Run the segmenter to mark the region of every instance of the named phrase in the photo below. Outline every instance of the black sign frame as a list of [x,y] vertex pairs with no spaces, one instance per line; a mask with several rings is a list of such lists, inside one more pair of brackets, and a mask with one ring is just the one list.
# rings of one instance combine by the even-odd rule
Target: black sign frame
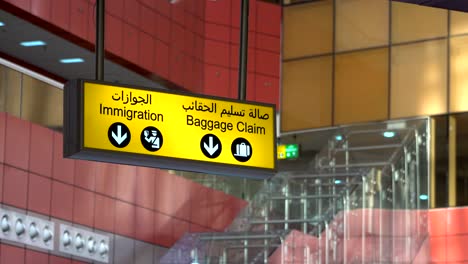
[[277,172],[276,125],[276,117],[273,121],[273,143],[274,152],[270,154],[274,156],[274,168],[272,169],[221,163],[202,161],[180,158],[167,157],[114,151],[90,148],[84,147],[84,83],[92,83],[134,89],[195,97],[206,99],[220,100],[229,102],[242,103],[261,106],[273,107],[274,114],[276,112],[276,108],[274,104],[270,104],[247,101],[242,101],[226,98],[188,93],[190,92],[173,91],[151,88],[118,84],[92,80],[77,79],[67,82],[64,87],[63,114],[64,123],[63,130],[63,154],[64,158],[68,158],[129,165],[194,172],[228,176],[258,179],[264,179],[272,176]]

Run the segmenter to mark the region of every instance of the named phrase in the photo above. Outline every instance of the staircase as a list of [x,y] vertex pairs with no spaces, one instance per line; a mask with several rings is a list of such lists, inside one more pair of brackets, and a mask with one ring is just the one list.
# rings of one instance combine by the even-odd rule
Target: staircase
[[283,264],[342,263],[412,263],[423,248],[428,235],[427,221],[429,164],[428,160],[429,125],[427,119],[412,120],[336,128],[323,148],[310,163],[308,170],[303,172],[283,172],[265,181],[264,186],[224,233],[197,233],[187,234],[170,249],[159,262],[163,264],[222,264],[273,263]]

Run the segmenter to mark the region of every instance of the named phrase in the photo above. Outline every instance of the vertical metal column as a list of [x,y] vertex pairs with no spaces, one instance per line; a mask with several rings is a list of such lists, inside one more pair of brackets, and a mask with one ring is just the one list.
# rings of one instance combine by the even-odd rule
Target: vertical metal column
[[281,260],[280,264],[286,264],[288,257],[288,249],[287,242],[284,237],[280,237],[281,241]]
[[[416,191],[417,203],[416,208],[417,210],[421,209],[421,202],[419,196],[420,198],[421,193],[420,186],[421,182],[420,171],[420,163],[419,165],[420,160],[419,155],[420,155],[419,150],[420,152],[420,145],[422,142],[422,136],[420,136],[418,131],[416,129],[415,134],[415,159],[416,173],[415,171],[416,179],[415,177],[416,185]],[[417,214],[417,217],[419,221],[419,214]],[[428,192],[424,194],[428,195]]]
[[328,224],[325,220],[324,222],[325,232],[325,263],[328,264],[329,262],[329,249],[330,233],[329,226],[328,228]]
[[[408,238],[410,235],[411,218],[409,215],[408,209],[410,209],[409,201],[409,197],[411,193],[410,186],[411,182],[409,166],[409,162],[411,161],[410,151],[408,149],[406,145],[404,148],[404,173],[405,171],[403,186],[403,193],[405,194],[404,199],[404,220],[407,225],[405,225],[405,230],[404,235]],[[405,239],[405,258],[411,255],[410,252],[410,246],[411,240]],[[419,199],[419,197],[416,198]]]
[[[336,189],[336,178],[332,176],[332,196],[333,194],[332,203],[333,203],[332,208],[332,215],[336,216],[337,212],[336,208],[337,204],[337,200],[335,196],[337,194]],[[333,263],[335,263],[337,258],[337,238],[333,239]],[[331,172],[334,176],[336,172],[336,168],[334,165],[331,169]],[[337,147],[337,141],[336,143],[334,138],[332,142],[333,146],[333,147]],[[336,165],[336,158],[334,155],[333,160],[333,164]],[[331,148],[329,148],[329,153],[331,152]],[[348,188],[346,184],[345,183],[345,188]],[[339,184],[342,184],[341,180]],[[329,144],[330,146],[330,142],[329,140]],[[328,155],[331,156],[331,154]]]
[[[396,198],[396,183],[397,179],[396,174],[399,173],[393,164],[392,166],[391,164],[392,185],[392,206],[393,210],[392,211],[392,215],[391,219],[392,219],[391,223],[392,231],[391,230],[392,237],[395,233],[395,226],[396,220],[395,213],[398,208],[397,209]],[[396,240],[392,239],[392,245],[390,249],[389,256],[392,256],[392,261],[394,255],[393,255],[395,247],[395,241]]]
[[307,194],[308,196],[307,187],[308,189],[307,183],[307,179],[304,179],[304,181],[301,185],[302,190],[301,194],[303,198],[301,199],[303,212],[302,211],[303,219],[303,225],[302,230],[304,234],[307,234],[308,232],[308,224],[306,221],[308,218],[308,214],[307,210],[308,206]]
[[[362,263],[366,263],[365,258],[366,260],[366,233],[367,229],[366,224],[366,204],[367,184],[367,179],[366,175],[361,177],[362,185],[362,198],[361,196],[362,202],[362,208],[361,229],[362,227],[361,236],[361,247]],[[376,171],[372,172],[375,173],[375,172]],[[372,209],[374,208],[369,208]]]
[[[272,199],[270,199],[272,195],[272,183],[265,179],[264,181],[264,185],[267,186],[268,190],[267,194],[268,198],[265,204],[263,209],[264,211],[264,218],[265,222],[264,227],[264,231],[266,234],[269,230],[269,226],[268,222],[269,218],[269,212],[271,207]],[[268,239],[264,239],[264,255],[263,253],[264,263],[267,264],[268,262],[268,250],[269,246]]]
[[224,247],[223,252],[221,258],[222,259],[221,263],[223,264],[227,264],[227,249],[225,248]]
[[436,168],[435,164],[436,156],[435,150],[436,142],[436,125],[435,118],[430,118],[429,130],[429,134],[427,136],[431,137],[430,138],[429,144],[426,146],[427,154],[427,160],[428,160],[430,164],[428,172],[429,176],[429,180],[428,184],[430,187],[429,197],[430,201],[430,208],[435,208],[436,206]]
[[[322,236],[321,238],[323,232],[321,231],[322,229],[322,224],[320,221],[317,226],[318,226],[318,240],[319,238],[318,247],[318,263],[323,263],[322,260],[322,245],[323,241]],[[346,259],[345,257],[344,259]]]
[[322,184],[323,184],[322,179],[319,179],[319,178],[315,180],[315,184],[317,185],[317,196],[319,197],[317,200],[317,214],[319,218],[320,219],[324,219],[323,214],[323,198],[321,197],[323,193]]
[[244,254],[244,264],[248,264],[248,241],[246,238],[244,241],[244,250],[243,248]]
[[248,41],[248,33],[249,11],[249,0],[242,0],[241,5],[241,23],[240,34],[239,69],[239,74],[238,99],[242,101],[246,100],[246,91],[247,63]]
[[105,20],[105,0],[97,0],[96,3],[96,44],[95,48],[96,62],[96,80],[103,81],[104,79],[104,58],[105,54],[104,53],[105,25],[104,26]]
[[456,182],[457,178],[457,119],[453,116],[449,116],[448,141],[449,139],[448,150],[448,175],[449,207],[453,207],[457,206],[457,186]]
[[288,224],[289,216],[289,210],[290,212],[289,204],[290,200],[288,200],[289,198],[290,192],[289,187],[289,182],[287,182],[284,188],[284,197],[285,195],[284,204],[284,221],[285,219],[284,225],[284,229],[287,230],[289,229],[289,222]]
[[[343,148],[345,152],[345,172],[348,173],[349,173],[349,162],[350,158],[349,143],[349,139],[347,135],[344,139]],[[345,180],[346,185],[349,186],[350,182],[350,178],[348,175]],[[346,197],[349,198],[349,188],[345,188],[346,190]]]
[[191,253],[192,263],[199,263],[198,258],[198,248],[194,248],[196,249],[193,249]]
[[[322,244],[323,238],[322,240],[322,235],[325,231],[325,236],[327,231],[326,229],[327,227],[326,225],[324,230],[322,227],[322,222],[323,220],[325,224],[324,218],[322,214],[323,210],[322,209],[323,204],[322,197],[322,183],[323,185],[322,179],[318,178],[313,183],[317,185],[316,193],[319,198],[316,200],[317,208],[317,213],[319,221],[320,221],[318,225],[319,248],[319,263],[325,263],[323,262],[322,261],[322,253],[323,253],[322,249],[323,249]],[[325,240],[325,248],[327,248],[326,244],[329,242]],[[329,254],[326,252],[325,250],[325,254]]]
[[264,181],[264,185],[267,186],[268,190],[266,195],[267,197],[265,204],[263,205],[264,215],[265,224],[264,225],[264,229],[265,233],[269,231],[269,226],[268,222],[269,218],[269,213],[272,201],[271,197],[272,195],[272,183],[265,179]]
[[311,264],[311,260],[310,253],[311,251],[309,246],[307,244],[304,248],[304,252],[305,250],[304,254],[305,264]]
[[[384,206],[383,202],[384,198],[384,192],[382,191],[380,191],[379,196],[379,219],[379,234],[384,234],[383,233],[383,213],[382,213]],[[382,259],[384,254],[383,253],[384,250],[383,237],[384,236],[380,235],[379,238],[379,259]],[[388,193],[388,190],[384,190],[387,191]],[[387,193],[386,197],[388,195]]]
[[[344,251],[342,252],[347,252],[348,247],[349,231],[349,224],[350,202],[351,202],[349,188],[345,188],[344,209],[344,226],[343,245]],[[347,135],[344,139],[345,140],[343,146],[345,150],[345,170],[347,174],[349,171],[349,139]],[[348,175],[345,180],[345,183],[348,187],[350,184],[350,178]],[[348,263],[348,261],[346,257],[344,257],[344,264]]]
[[[343,197],[343,205],[344,211],[343,216],[344,214],[343,221],[343,252],[347,252],[348,246],[348,239],[346,234],[348,233],[348,216],[349,210],[345,210],[348,206],[349,201],[349,197],[348,196],[344,196],[346,197]],[[346,257],[343,257],[343,262],[344,264],[348,263],[348,258],[347,260],[346,255],[343,255]],[[346,182],[348,181],[347,179]]]

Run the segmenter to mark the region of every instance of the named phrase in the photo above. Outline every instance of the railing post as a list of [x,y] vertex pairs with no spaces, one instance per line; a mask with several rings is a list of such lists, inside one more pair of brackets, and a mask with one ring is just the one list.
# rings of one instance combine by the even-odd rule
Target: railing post
[[304,180],[304,181],[301,186],[302,188],[302,193],[301,193],[304,198],[301,199],[303,210],[303,219],[304,221],[302,230],[304,234],[307,234],[308,230],[307,222],[305,221],[308,217],[308,211],[307,213],[308,205],[308,200],[306,197],[308,193],[307,190],[307,180]]
[[284,229],[287,230],[289,229],[289,225],[287,221],[288,219],[289,221],[289,202],[291,202],[287,199],[289,199],[289,183],[286,183],[284,193],[285,198],[284,203],[284,218],[285,222],[284,225]]
[[248,264],[248,241],[246,238],[244,241],[244,264]]

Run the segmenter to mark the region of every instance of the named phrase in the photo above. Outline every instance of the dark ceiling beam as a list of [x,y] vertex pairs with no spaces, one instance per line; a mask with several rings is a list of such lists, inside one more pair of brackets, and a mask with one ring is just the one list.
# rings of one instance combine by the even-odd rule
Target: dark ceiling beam
[[409,3],[428,6],[433,7],[459,11],[466,12],[468,12],[468,1],[464,0],[392,0],[395,1]]

